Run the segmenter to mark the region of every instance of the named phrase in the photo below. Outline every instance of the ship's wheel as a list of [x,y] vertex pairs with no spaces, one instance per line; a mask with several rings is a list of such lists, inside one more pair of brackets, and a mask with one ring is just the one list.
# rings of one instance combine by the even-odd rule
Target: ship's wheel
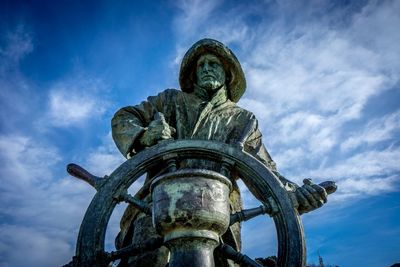
[[[67,266],[107,266],[114,261],[126,257],[139,254],[147,250],[153,250],[163,245],[163,238],[150,240],[143,244],[133,244],[127,247],[111,252],[105,252],[105,237],[108,222],[113,211],[118,203],[124,201],[141,208],[144,212],[151,213],[151,209],[127,193],[127,189],[139,178],[145,173],[162,163],[166,164],[171,171],[176,170],[177,163],[183,160],[192,159],[198,159],[221,163],[222,167],[220,173],[226,176],[232,168],[237,172],[250,191],[262,203],[261,207],[240,212],[230,216],[231,224],[239,221],[243,221],[260,214],[269,214],[275,222],[278,243],[277,254],[277,266],[306,266],[306,250],[302,224],[298,212],[293,206],[290,196],[279,180],[266,166],[249,154],[238,148],[226,144],[213,141],[195,140],[178,140],[159,144],[144,150],[122,164],[111,174],[101,179],[90,174],[75,164],[68,165],[68,172],[73,175],[84,180],[95,187],[97,191],[87,210],[80,228],[76,249],[76,254]],[[226,257],[235,261],[243,266],[260,266],[259,264],[225,244],[221,244],[216,248]]]

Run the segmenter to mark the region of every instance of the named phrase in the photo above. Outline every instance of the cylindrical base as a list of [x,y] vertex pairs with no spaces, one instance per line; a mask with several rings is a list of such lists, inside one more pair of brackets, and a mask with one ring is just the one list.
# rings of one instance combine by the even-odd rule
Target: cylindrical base
[[205,238],[180,238],[178,239],[174,239],[167,242],[167,246],[169,249],[171,254],[170,255],[169,267],[185,267],[189,266],[196,267],[213,267],[215,266],[213,253],[215,248],[218,244],[218,242],[214,240]]
[[219,242],[219,236],[225,232],[229,226],[230,213],[229,196],[231,185],[229,179],[222,175],[213,171],[203,170],[186,169],[166,174],[154,180],[151,185],[152,198],[153,202],[153,224],[158,233],[164,236],[164,241],[166,245],[170,250],[170,256],[169,267],[184,267],[188,266],[201,267],[215,267],[213,254],[215,248]]

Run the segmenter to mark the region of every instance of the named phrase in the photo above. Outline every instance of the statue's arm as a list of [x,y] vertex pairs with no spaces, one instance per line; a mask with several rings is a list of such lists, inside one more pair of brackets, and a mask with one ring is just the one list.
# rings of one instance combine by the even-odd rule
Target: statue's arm
[[258,126],[256,121],[256,126],[253,131],[249,136],[248,140],[244,143],[244,151],[248,152],[254,156],[268,167],[279,179],[283,184],[288,191],[293,191],[299,186],[291,181],[287,179],[279,173],[277,169],[276,164],[273,160],[262,142],[262,135],[257,126]]
[[293,202],[300,214],[308,212],[316,209],[320,207],[327,202],[327,193],[325,189],[321,186],[313,183],[310,179],[305,179],[304,183],[301,187],[287,179],[278,172],[275,163],[270,156],[262,142],[262,136],[258,128],[258,124],[256,120],[254,124],[253,130],[245,143],[244,147],[245,151],[249,152],[265,164],[279,179],[283,184],[286,190],[290,192],[291,197],[293,198]]
[[154,108],[150,105],[143,103],[141,105],[135,106],[130,106],[122,108],[116,112],[111,122],[112,130],[112,136],[116,145],[121,153],[126,157],[133,149],[138,149],[139,139],[144,132],[149,122],[149,117],[152,117],[152,113],[154,112]]
[[131,156],[144,148],[140,141],[147,130],[147,127],[160,116],[160,113],[168,113],[168,110],[166,106],[170,101],[172,90],[167,90],[156,96],[151,96],[145,101],[135,106],[130,106],[122,108],[116,112],[111,122],[112,134],[114,141],[120,152],[126,157]]

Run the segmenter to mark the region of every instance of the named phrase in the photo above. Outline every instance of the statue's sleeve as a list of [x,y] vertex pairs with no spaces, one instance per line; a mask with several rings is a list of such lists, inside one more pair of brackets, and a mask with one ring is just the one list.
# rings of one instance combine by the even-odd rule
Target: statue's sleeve
[[253,116],[249,122],[251,126],[250,129],[250,133],[244,143],[244,150],[254,156],[268,167],[280,180],[288,191],[292,191],[299,186],[287,179],[279,173],[277,169],[276,164],[272,159],[270,155],[262,142],[262,135],[258,127],[258,121]]
[[120,152],[126,157],[130,156],[144,148],[139,145],[139,140],[149,124],[153,119],[156,112],[161,112],[167,116],[168,111],[166,106],[171,100],[171,90],[166,90],[158,95],[148,97],[147,101],[143,101],[139,105],[133,106],[129,106],[122,108],[116,112],[111,122],[112,132],[112,136]]

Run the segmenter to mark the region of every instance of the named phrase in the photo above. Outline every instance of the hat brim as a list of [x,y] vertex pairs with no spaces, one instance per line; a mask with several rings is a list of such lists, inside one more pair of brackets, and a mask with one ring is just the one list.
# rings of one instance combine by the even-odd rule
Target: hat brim
[[226,73],[227,81],[226,85],[229,99],[237,103],[246,90],[246,82],[244,73],[238,60],[231,50],[219,41],[211,39],[202,39],[194,44],[186,53],[183,58],[181,65],[179,77],[179,81],[182,91],[187,92],[192,92],[194,87],[193,85],[196,81],[196,67],[197,61],[203,54],[212,54],[216,56],[220,59]]

